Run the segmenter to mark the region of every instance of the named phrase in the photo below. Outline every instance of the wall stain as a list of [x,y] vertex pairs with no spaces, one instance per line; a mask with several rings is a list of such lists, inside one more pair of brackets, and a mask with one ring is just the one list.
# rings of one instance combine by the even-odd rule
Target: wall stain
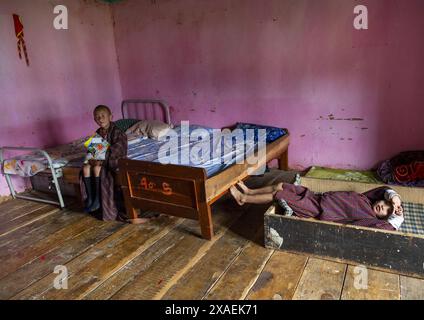
[[347,118],[343,120],[352,121],[364,121],[364,119],[362,118]]
[[335,118],[334,114],[329,114],[327,118],[322,117],[324,116],[318,116],[320,117],[315,120],[329,120],[334,121],[332,120],[339,121],[364,121],[364,119],[362,118],[353,117],[351,118]]

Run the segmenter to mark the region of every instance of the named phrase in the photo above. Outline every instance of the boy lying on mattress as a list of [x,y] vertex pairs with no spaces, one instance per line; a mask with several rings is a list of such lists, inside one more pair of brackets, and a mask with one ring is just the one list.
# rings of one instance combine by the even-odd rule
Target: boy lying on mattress
[[234,186],[230,187],[230,192],[239,205],[249,203],[264,204],[275,200],[281,205],[286,207],[286,213],[292,211],[295,216],[306,218],[313,218],[326,221],[390,230],[398,230],[404,221],[402,204],[400,196],[393,190],[387,187],[381,187],[366,192],[362,194],[354,192],[346,192],[342,191],[332,192],[326,192],[322,194],[316,194],[305,187],[284,183],[258,189],[249,189],[242,181],[237,184],[243,192],[241,192]]

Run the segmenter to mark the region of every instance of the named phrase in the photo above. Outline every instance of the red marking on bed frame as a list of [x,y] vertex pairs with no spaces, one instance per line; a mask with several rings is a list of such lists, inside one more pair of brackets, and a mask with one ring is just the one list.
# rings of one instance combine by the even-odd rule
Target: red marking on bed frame
[[162,182],[161,189],[157,187],[156,183],[149,181],[146,177],[142,177],[140,181],[140,187],[145,190],[164,193],[162,194],[167,195],[172,195],[173,193],[173,191],[169,183],[165,182]]

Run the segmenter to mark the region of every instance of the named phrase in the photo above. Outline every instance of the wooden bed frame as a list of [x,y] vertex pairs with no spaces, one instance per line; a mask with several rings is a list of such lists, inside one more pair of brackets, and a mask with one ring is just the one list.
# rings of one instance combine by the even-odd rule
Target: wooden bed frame
[[280,170],[288,170],[288,157],[289,133],[266,146],[266,158],[259,160],[257,164],[251,165],[248,160],[243,164],[235,164],[208,179],[205,169],[179,165],[163,164],[143,161],[123,159],[119,161],[120,180],[122,184],[127,212],[131,219],[137,218],[137,208],[192,219],[199,220],[201,231],[203,238],[210,240],[213,236],[213,226],[210,206],[229,190],[231,186],[247,177],[248,173],[264,165],[274,159],[278,159]]
[[[248,177],[250,171],[265,165],[272,160],[277,159],[279,168],[283,170],[288,170],[288,151],[290,135],[286,128],[287,134],[271,143],[266,145],[266,157],[253,164],[248,159],[242,164],[235,164],[208,179],[205,169],[179,165],[165,165],[158,163],[135,160],[123,159],[119,160],[119,175],[117,180],[124,193],[126,210],[130,220],[138,217],[137,208],[146,211],[152,211],[185,218],[199,220],[202,237],[211,240],[213,236],[213,226],[210,206],[228,191],[230,187],[239,181]],[[125,118],[125,108],[128,104],[158,106],[162,108],[166,123],[171,124],[169,106],[162,100],[141,99],[123,100],[121,108],[123,118]],[[66,166],[63,170],[63,177],[65,182],[74,184],[77,197],[80,193],[79,184],[80,168]],[[257,152],[250,157],[257,158]]]

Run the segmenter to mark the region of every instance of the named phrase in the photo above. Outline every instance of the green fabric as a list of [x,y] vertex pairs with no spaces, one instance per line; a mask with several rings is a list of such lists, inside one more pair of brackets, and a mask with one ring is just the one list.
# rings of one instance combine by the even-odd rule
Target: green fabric
[[383,183],[377,177],[377,175],[372,171],[361,171],[340,169],[336,169],[314,166],[308,172],[305,176],[307,177],[316,178],[335,180],[351,181],[367,183]]
[[116,121],[115,120],[115,124],[121,131],[125,132],[126,131],[132,126],[140,120],[132,119],[121,119]]

